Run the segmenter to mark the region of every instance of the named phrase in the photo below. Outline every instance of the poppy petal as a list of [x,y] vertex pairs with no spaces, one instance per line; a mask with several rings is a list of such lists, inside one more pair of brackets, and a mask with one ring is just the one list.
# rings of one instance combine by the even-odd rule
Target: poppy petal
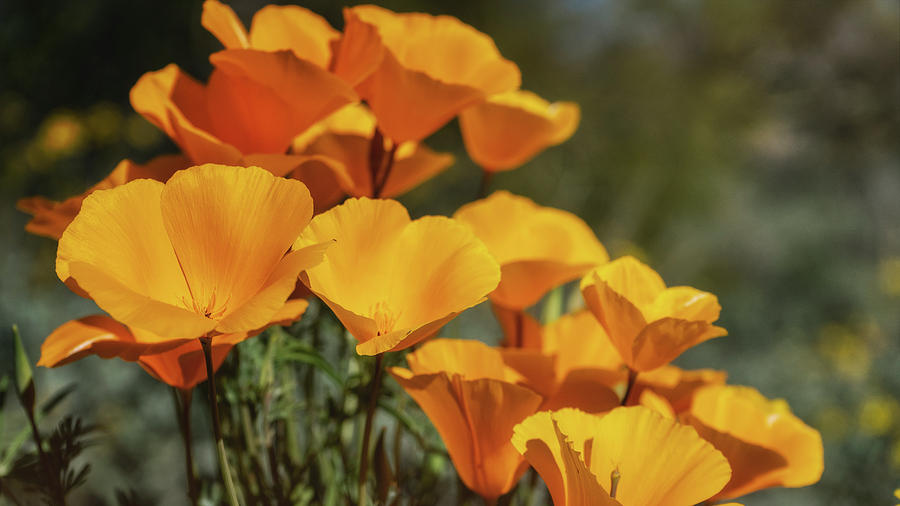
[[336,30],[321,16],[305,8],[294,5],[279,6],[275,5],[268,5],[257,11],[253,17],[249,35],[250,45],[254,48],[266,51],[291,50],[299,58],[307,60],[323,68],[328,68],[332,56],[331,43],[340,37],[340,33]]
[[460,115],[460,127],[467,151],[472,159],[484,169],[493,171],[513,169],[523,164],[547,147],[563,142],[574,133],[580,118],[580,110],[577,104],[570,102],[550,103],[535,94],[522,90],[516,90],[489,97],[486,101],[465,109]]
[[601,419],[593,433],[594,438],[591,447],[590,468],[595,477],[608,477],[616,469],[620,476],[616,498],[624,504],[645,505],[677,505],[701,503],[721,490],[731,477],[731,470],[725,457],[710,444],[698,436],[696,431],[645,407],[637,406],[614,409]]
[[218,331],[225,333],[232,333],[244,330],[258,328],[271,320],[284,319],[285,301],[294,289],[301,271],[316,265],[321,261],[326,250],[332,243],[328,242],[322,244],[309,246],[299,250],[291,252],[282,259],[269,276],[264,285],[257,293],[238,308],[223,318],[217,327]]
[[[556,418],[565,420],[581,414],[575,410],[564,410],[554,413],[544,411],[531,416],[515,427],[512,442],[517,449],[535,469],[547,485],[554,504],[560,506],[599,506],[620,505],[600,484],[597,476],[593,475],[585,463],[583,452],[577,451],[568,436],[561,431]],[[572,426],[584,426],[584,423],[571,423]]]
[[632,345],[633,362],[629,366],[638,371],[650,371],[670,362],[690,347],[710,339],[727,335],[727,331],[720,327],[712,325],[704,321],[690,321],[674,318],[663,318],[646,326],[635,339]]
[[586,304],[605,330],[623,362],[631,366],[633,362],[633,351],[632,344],[634,340],[646,326],[646,322],[640,310],[630,301],[611,288],[607,283],[598,277],[595,270],[581,280],[581,291]]
[[[159,206],[180,270],[187,281],[195,311],[218,318],[225,317],[242,306],[263,288],[270,277],[272,266],[276,265],[308,222],[312,214],[312,201],[306,188],[300,181],[278,178],[258,167],[233,167],[207,164],[176,173],[161,192]],[[239,330],[230,324],[226,324],[226,333]],[[255,326],[263,325],[271,313],[257,322]],[[278,309],[289,294],[289,290],[272,312]],[[230,246],[223,249],[223,243]]]
[[201,25],[211,33],[227,48],[245,48],[249,46],[246,29],[241,21],[230,7],[216,0],[206,0],[204,3],[201,18]]

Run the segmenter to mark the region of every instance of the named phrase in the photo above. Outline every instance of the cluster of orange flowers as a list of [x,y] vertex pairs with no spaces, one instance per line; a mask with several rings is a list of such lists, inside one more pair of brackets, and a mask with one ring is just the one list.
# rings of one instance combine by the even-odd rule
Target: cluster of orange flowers
[[[453,17],[395,13],[372,5],[345,9],[343,33],[317,15],[298,6],[267,6],[255,14],[249,32],[228,6],[206,0],[201,22],[226,48],[209,56],[215,70],[204,85],[172,65],[141,77],[130,92],[133,108],[166,133],[183,152],[139,165],[127,160],[85,194],[57,203],[38,197],[22,200],[19,207],[35,216],[26,229],[59,240],[56,270],[60,280],[107,312],[63,324],[45,340],[39,364],[53,368],[92,354],[135,361],[159,380],[188,391],[222,363],[231,347],[271,326],[299,320],[311,294],[323,301],[358,342],[358,354],[379,356],[420,345],[406,356],[408,367],[388,371],[433,421],[464,484],[490,502],[511,490],[530,465],[544,480],[555,504],[687,505],[733,498],[770,486],[798,487],[817,482],[824,468],[821,436],[793,415],[783,400],[770,401],[751,388],[726,385],[723,371],[685,371],[668,364],[688,348],[727,333],[715,324],[721,309],[714,295],[686,286],[668,287],[653,269],[629,256],[610,261],[605,249],[580,217],[501,191],[461,207],[452,217],[430,216],[412,220],[401,203],[383,198],[399,195],[450,166],[454,158],[428,149],[421,141],[457,116],[468,154],[486,173],[516,168],[547,147],[565,141],[576,129],[580,110],[573,103],[552,103],[521,89],[518,66],[502,57],[491,38]],[[501,348],[474,340],[432,339],[449,320],[489,298],[506,337]],[[555,287],[580,278],[585,308],[543,325],[525,312]]]

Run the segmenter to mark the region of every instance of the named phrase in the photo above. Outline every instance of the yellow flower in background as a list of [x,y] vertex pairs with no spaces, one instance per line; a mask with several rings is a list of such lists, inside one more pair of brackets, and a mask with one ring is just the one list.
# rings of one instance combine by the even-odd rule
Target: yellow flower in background
[[757,490],[772,487],[802,487],[818,482],[824,469],[824,450],[820,434],[797,418],[783,400],[768,400],[753,388],[721,385],[702,388],[696,392],[687,420],[703,438],[709,441],[727,457],[733,470],[732,480],[715,498],[722,499],[735,498]]
[[370,106],[384,135],[395,142],[416,141],[423,139],[444,125],[465,108],[494,94],[517,89],[521,81],[519,69],[514,63],[503,58],[490,37],[452,16],[433,16],[421,13],[396,13],[371,4],[344,9],[345,28],[334,66],[335,73],[350,82],[359,82],[356,89]]
[[861,430],[867,434],[874,436],[881,436],[887,434],[897,423],[897,419],[900,414],[900,403],[895,398],[884,395],[869,395],[864,399],[862,404],[859,409],[859,425]]
[[549,102],[535,94],[524,90],[517,90],[490,96],[486,101],[465,109],[460,115],[459,122],[466,149],[470,157],[484,170],[493,172],[513,169],[519,167],[546,148],[563,142],[570,138],[577,128],[580,118],[580,110],[577,104],[570,102]]
[[454,214],[454,218],[468,225],[484,243],[500,264],[502,272],[500,285],[491,295],[492,302],[510,309],[520,310],[534,304],[550,290],[556,286],[578,278],[592,268],[608,261],[608,254],[589,226],[578,216],[562,210],[537,205],[529,199],[503,191],[497,191],[487,198],[464,205]]
[[591,415],[572,409],[534,414],[515,427],[512,442],[545,481],[556,506],[619,504],[626,505],[687,505],[700,503],[714,496],[730,480],[731,472],[726,458],[710,444],[698,436],[696,431],[643,406],[617,408],[605,415]]
[[482,242],[465,226],[447,217],[427,216],[413,221],[400,203],[394,200],[351,199],[315,217],[294,245],[298,248],[334,240],[320,265],[306,271],[301,278],[306,286],[329,306],[349,332],[359,341],[357,352],[363,355],[373,355],[406,348],[436,334],[442,326],[466,309],[483,301],[499,282],[501,270]]
[[621,357],[631,370],[641,372],[653,370],[670,362],[687,349],[709,339],[726,335],[725,329],[711,324],[719,318],[720,307],[715,295],[685,286],[667,287],[658,274],[649,267],[632,257],[622,257],[592,271],[581,280],[581,290],[587,305],[604,328]]
[[56,264],[58,277],[75,290],[90,297],[113,318],[133,329],[147,332],[136,337],[155,344],[175,344],[208,335],[248,332],[264,327],[284,307],[301,271],[321,261],[324,245],[313,245],[286,253],[312,216],[312,202],[306,187],[298,181],[277,178],[259,167],[231,167],[208,164],[179,171],[165,183],[143,178],[112,189],[95,192],[85,199],[82,209],[60,238]]

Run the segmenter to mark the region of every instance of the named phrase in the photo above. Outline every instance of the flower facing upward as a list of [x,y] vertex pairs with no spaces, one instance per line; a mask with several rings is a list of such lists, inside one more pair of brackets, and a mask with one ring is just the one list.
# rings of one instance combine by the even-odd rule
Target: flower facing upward
[[779,486],[786,487],[802,487],[818,482],[824,469],[823,443],[819,432],[805,424],[793,414],[784,400],[768,400],[753,388],[719,385],[706,387],[697,391],[687,419],[702,437],[709,441],[727,457],[734,472],[732,479],[715,498],[722,499],[738,497],[760,489]]
[[523,309],[536,303],[547,291],[560,284],[576,279],[592,268],[608,261],[608,254],[587,224],[574,214],[554,208],[539,206],[529,199],[511,194],[505,191],[497,191],[488,197],[463,206],[454,214],[454,218],[467,224],[485,244],[501,265],[502,277],[500,284],[491,295],[492,302],[511,309]]
[[481,302],[496,286],[500,277],[499,267],[484,245],[464,226],[446,217],[428,216],[412,221],[404,207],[395,200],[348,199],[345,203],[315,217],[295,244],[294,249],[333,240],[321,264],[305,272],[301,277],[305,285],[328,305],[351,334],[359,341],[357,352],[365,356],[406,348],[433,335],[460,312]]
[[718,450],[698,436],[694,429],[667,418],[648,408],[638,406],[617,408],[605,415],[590,415],[573,409],[537,413],[515,427],[512,442],[547,483],[555,506],[622,504],[628,506],[690,505],[700,503],[716,494],[729,480],[731,473],[727,460]]
[[[180,340],[167,341],[156,336],[149,340],[147,331],[133,330],[105,315],[92,315],[65,323],[52,332],[45,340],[41,348],[41,355],[38,365],[48,367],[62,366],[90,355],[95,355],[106,358],[118,357],[129,361],[137,361],[146,371],[159,380],[179,389],[189,389],[206,379],[206,372],[199,340],[194,339],[179,345]],[[213,369],[217,370],[233,345],[264,330],[262,328],[254,331],[216,336],[212,343]],[[278,312],[266,326],[273,324],[287,325],[300,318],[308,305],[305,300],[289,300]]]
[[478,341],[439,339],[427,343],[407,357],[410,369],[392,368],[388,371],[425,412],[441,436],[460,478],[466,486],[488,500],[497,498],[512,488],[527,468],[521,456],[510,443],[514,426],[536,411],[543,401],[541,395],[522,385],[525,380],[518,372],[506,364],[499,350],[493,349]]
[[277,178],[259,167],[229,167],[209,164],[179,171],[165,183],[142,179],[108,190],[95,192],[85,199],[82,209],[59,240],[56,267],[59,278],[79,293],[87,295],[115,319],[131,328],[140,339],[161,344],[182,342],[207,335],[247,332],[266,326],[284,306],[302,270],[320,262],[325,245],[315,245],[285,254],[312,216],[312,202],[305,186],[298,181]]
[[22,210],[33,215],[33,219],[26,225],[26,231],[58,240],[65,229],[78,213],[85,197],[95,191],[115,187],[136,179],[152,179],[164,182],[177,171],[187,167],[191,164],[181,155],[162,155],[143,165],[137,164],[129,160],[122,160],[109,175],[82,194],[71,197],[61,202],[52,201],[42,197],[30,197],[19,200],[17,206]]
[[663,366],[694,345],[712,338],[727,335],[725,329],[711,324],[719,317],[720,307],[714,295],[687,286],[667,287],[655,271],[632,257],[625,256],[596,269],[581,279],[581,290],[587,305],[604,328],[624,362],[633,370],[644,372]]
[[411,13],[398,14],[371,4],[344,9],[345,28],[334,66],[336,73],[351,82],[361,81],[356,89],[371,107],[384,134],[395,142],[423,139],[445,124],[465,108],[494,94],[519,88],[521,78],[518,67],[502,56],[491,38],[453,17]]
[[459,117],[460,127],[467,152],[472,159],[486,171],[511,170],[523,164],[546,148],[564,142],[576,131],[580,117],[580,110],[577,104],[570,102],[560,102],[550,103],[529,91],[517,90],[491,96],[486,101],[470,107],[462,112]]
[[[339,181],[345,193],[357,197],[374,195],[370,165],[371,143],[376,126],[375,119],[371,112],[362,104],[350,104],[315,125],[294,140],[293,149],[295,153],[313,156],[327,157],[343,167],[344,175]],[[387,180],[382,185],[381,197],[389,198],[399,195],[441,172],[453,163],[453,156],[445,153],[436,153],[422,144],[409,141],[398,145]],[[383,139],[385,154],[390,150],[387,139]]]

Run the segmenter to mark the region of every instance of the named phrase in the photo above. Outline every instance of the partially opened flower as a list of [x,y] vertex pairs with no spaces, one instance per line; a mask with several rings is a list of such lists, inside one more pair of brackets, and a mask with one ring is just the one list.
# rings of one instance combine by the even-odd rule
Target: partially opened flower
[[534,304],[553,287],[578,278],[590,269],[608,261],[608,254],[589,226],[574,214],[554,208],[539,206],[529,199],[498,190],[488,197],[463,206],[454,214],[454,218],[467,224],[484,243],[500,264],[502,271],[501,283],[491,295],[491,301],[508,308],[520,310]]
[[667,365],[639,375],[634,386],[634,398],[639,399],[644,392],[649,391],[664,398],[671,406],[675,413],[683,413],[690,410],[696,392],[706,386],[719,385],[724,385],[727,379],[727,372],[712,369],[686,370],[671,365]]
[[472,159],[486,171],[502,171],[517,168],[548,147],[560,144],[572,136],[579,124],[580,110],[577,104],[570,102],[549,102],[535,94],[524,90],[515,90],[491,96],[485,101],[469,107],[460,113],[459,122],[466,149]]
[[519,69],[515,64],[503,58],[491,38],[456,18],[448,16],[435,16],[419,13],[395,13],[371,4],[344,9],[345,26],[344,33],[335,62],[335,72],[350,82],[362,81],[356,88],[371,107],[385,136],[396,142],[421,140],[438,129],[467,107],[497,93],[517,89],[521,80]]
[[[174,387],[187,390],[206,379],[206,369],[199,340],[194,339],[182,344],[167,340],[138,329],[133,330],[105,315],[93,315],[65,323],[52,332],[45,340],[41,348],[41,355],[38,365],[48,367],[58,367],[91,355],[107,358],[118,357],[128,361],[136,361],[155,378]],[[289,300],[267,325],[255,331],[215,336],[212,347],[213,370],[217,370],[234,344],[259,333],[270,324],[286,325],[300,318],[307,306],[306,300]]]
[[373,355],[406,348],[433,335],[445,324],[462,311],[479,303],[496,287],[500,277],[499,267],[484,245],[463,225],[447,217],[428,216],[412,221],[403,205],[394,200],[351,199],[315,217],[295,243],[295,249],[334,240],[321,264],[304,272],[301,278],[306,286],[329,306],[347,329],[359,341],[357,352],[363,355]]
[[460,477],[466,486],[488,500],[495,499],[512,488],[527,468],[522,457],[510,442],[514,426],[536,411],[543,401],[541,395],[520,384],[523,379],[516,371],[505,364],[499,351],[476,341],[439,339],[427,343],[407,357],[410,369],[394,368],[388,370],[406,391],[419,405],[432,422],[441,436]]
[[209,164],[179,171],[164,183],[143,178],[109,190],[95,192],[86,198],[79,213],[59,240],[56,268],[59,278],[79,293],[86,295],[116,320],[128,326],[137,337],[170,347],[201,337],[254,331],[268,324],[283,309],[301,271],[320,262],[325,245],[314,245],[284,254],[309,221],[313,205],[306,187],[298,181],[278,178],[258,167],[229,167]]
[[558,506],[620,504],[627,506],[691,505],[703,502],[716,494],[729,480],[731,472],[726,458],[694,430],[643,406],[617,408],[605,415],[591,415],[575,410],[537,413],[515,427],[512,443],[536,470],[547,484],[554,503]]
[[[342,165],[347,177],[340,179],[344,192],[355,197],[374,197],[374,187],[381,187],[380,197],[390,198],[404,193],[452,165],[454,156],[444,153],[437,153],[420,143],[409,141],[398,145],[388,173],[377,176],[385,181],[374,181],[370,166],[371,144],[376,127],[375,118],[363,104],[350,104],[315,125],[294,140],[293,151],[298,154],[326,157]],[[382,138],[384,154],[390,151],[390,143]]]
[[669,363],[687,349],[709,339],[726,335],[725,329],[711,324],[719,318],[720,307],[715,295],[685,286],[667,287],[655,271],[632,257],[625,256],[595,269],[582,279],[581,288],[586,304],[606,331],[622,359],[631,370],[640,372],[649,371]]
[[155,158],[146,164],[137,164],[127,159],[120,162],[109,175],[82,194],[68,198],[62,202],[54,201],[41,197],[32,197],[20,199],[16,204],[21,210],[34,216],[25,227],[28,232],[58,240],[65,229],[78,213],[85,197],[95,191],[115,187],[136,179],[152,179],[164,182],[174,173],[189,166],[190,162],[180,155],[163,155]]
[[784,400],[768,400],[753,388],[747,387],[719,385],[706,387],[697,391],[687,419],[703,438],[709,441],[727,457],[734,472],[732,479],[715,498],[720,499],[735,498],[757,490],[772,487],[802,487],[818,482],[824,469],[823,443],[819,432],[808,426],[793,414]]

